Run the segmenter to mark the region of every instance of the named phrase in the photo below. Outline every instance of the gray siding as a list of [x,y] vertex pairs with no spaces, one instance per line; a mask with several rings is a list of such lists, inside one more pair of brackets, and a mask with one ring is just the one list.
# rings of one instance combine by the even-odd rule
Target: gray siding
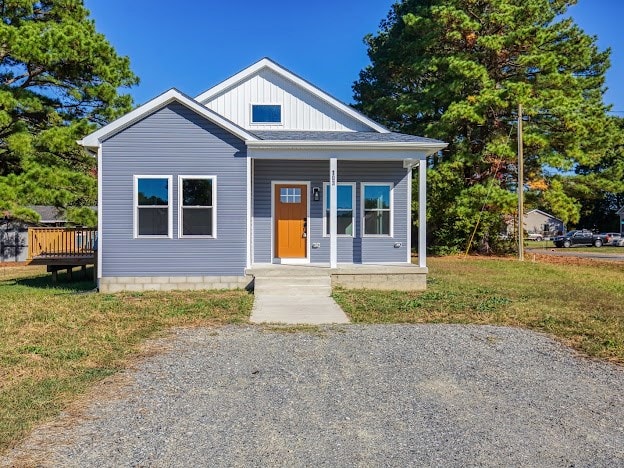
[[[402,165],[402,161],[390,162],[372,162],[338,161],[338,182],[356,182],[356,237],[338,237],[338,263],[407,262],[407,204],[408,182],[407,171]],[[253,210],[254,238],[254,263],[271,263],[271,242],[273,226],[271,220],[271,181],[310,181],[311,187],[318,187],[322,190],[323,182],[329,182],[329,161],[254,160],[254,206]],[[361,238],[361,220],[362,216],[360,206],[361,182],[392,182],[394,186],[394,236],[374,238],[370,237]],[[329,237],[323,237],[323,193],[319,202],[310,201],[310,222],[308,228],[308,243],[320,243],[319,249],[310,249],[310,262],[315,263],[329,263]],[[393,247],[396,242],[402,243],[400,248]]]
[[27,260],[28,252],[28,225],[18,222],[6,222],[0,221],[0,263],[5,262],[23,262]]
[[[243,275],[246,263],[246,149],[243,142],[180,104],[174,103],[163,108],[105,141],[102,152],[102,239],[100,245],[102,252],[102,276],[186,276],[209,275]],[[172,175],[173,239],[133,239],[133,175]],[[217,175],[217,239],[178,239],[178,175]]]

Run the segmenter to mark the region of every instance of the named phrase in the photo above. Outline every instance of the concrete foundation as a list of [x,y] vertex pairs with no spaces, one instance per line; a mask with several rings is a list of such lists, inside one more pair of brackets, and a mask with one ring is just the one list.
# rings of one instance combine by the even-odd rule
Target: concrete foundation
[[385,273],[375,274],[346,274],[336,273],[331,275],[332,279],[332,287],[340,287],[348,289],[364,289],[387,290],[410,291],[421,291],[426,290],[426,274],[422,273],[398,274]]
[[249,269],[246,273],[259,277],[266,281],[273,277],[281,277],[287,275],[293,278],[308,278],[325,275],[331,277],[331,286],[355,289],[395,290],[408,291],[419,291],[426,290],[428,269],[408,264],[360,264],[356,265],[339,265],[336,269],[318,265],[303,265],[299,266],[281,265],[259,266]]
[[99,291],[105,293],[114,293],[124,291],[161,291],[184,290],[208,290],[231,289],[244,289],[249,287],[253,282],[253,278],[250,274],[245,276],[164,276],[142,277],[104,277],[99,279]]

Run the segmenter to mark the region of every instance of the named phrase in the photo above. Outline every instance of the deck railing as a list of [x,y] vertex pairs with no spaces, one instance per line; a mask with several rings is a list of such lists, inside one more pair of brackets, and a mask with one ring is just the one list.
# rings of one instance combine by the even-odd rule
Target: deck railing
[[78,228],[29,228],[28,233],[28,258],[31,259],[45,257],[71,257],[94,256],[94,251],[97,231],[92,229]]

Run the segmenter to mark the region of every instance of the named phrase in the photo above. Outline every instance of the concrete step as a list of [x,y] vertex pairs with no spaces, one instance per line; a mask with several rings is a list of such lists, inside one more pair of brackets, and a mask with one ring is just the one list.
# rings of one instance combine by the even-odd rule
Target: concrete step
[[279,277],[255,277],[254,286],[254,292],[256,295],[283,296],[304,296],[315,295],[327,297],[331,295],[331,278],[328,276],[308,276],[304,277],[283,276]]

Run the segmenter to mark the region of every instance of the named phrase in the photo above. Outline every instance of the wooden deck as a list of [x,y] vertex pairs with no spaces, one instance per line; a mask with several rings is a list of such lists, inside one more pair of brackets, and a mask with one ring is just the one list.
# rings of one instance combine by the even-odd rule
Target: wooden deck
[[57,271],[66,269],[70,277],[73,267],[82,267],[85,271],[86,265],[96,265],[96,230],[80,228],[28,228],[28,265],[46,265],[48,271],[53,273],[53,280],[56,280]]

